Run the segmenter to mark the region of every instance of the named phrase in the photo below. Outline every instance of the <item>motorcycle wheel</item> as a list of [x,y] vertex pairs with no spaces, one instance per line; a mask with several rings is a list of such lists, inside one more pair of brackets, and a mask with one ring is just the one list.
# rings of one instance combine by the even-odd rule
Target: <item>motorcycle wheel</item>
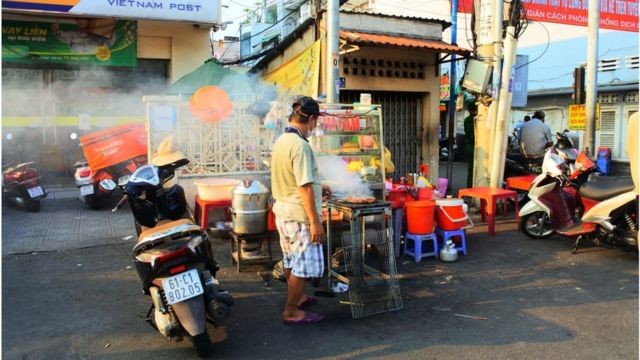
[[25,201],[25,205],[26,209],[30,212],[37,212],[39,211],[41,207],[41,203],[39,199],[31,200],[32,199]]
[[206,329],[203,333],[190,337],[190,340],[196,351],[199,357],[205,358],[210,356],[212,352],[212,344]]
[[90,209],[95,210],[101,209],[100,208],[100,201],[98,197],[94,195],[83,196],[84,203],[88,205]]
[[541,211],[537,211],[526,215],[522,217],[521,222],[521,231],[527,236],[533,239],[544,239],[552,236],[555,232],[551,223],[549,216],[546,212]]

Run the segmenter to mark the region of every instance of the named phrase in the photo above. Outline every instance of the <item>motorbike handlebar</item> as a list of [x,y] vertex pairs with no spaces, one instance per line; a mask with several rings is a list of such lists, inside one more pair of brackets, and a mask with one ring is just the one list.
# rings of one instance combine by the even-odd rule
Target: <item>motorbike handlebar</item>
[[115,212],[124,206],[124,204],[128,198],[128,196],[126,193],[123,197],[112,210],[112,212]]

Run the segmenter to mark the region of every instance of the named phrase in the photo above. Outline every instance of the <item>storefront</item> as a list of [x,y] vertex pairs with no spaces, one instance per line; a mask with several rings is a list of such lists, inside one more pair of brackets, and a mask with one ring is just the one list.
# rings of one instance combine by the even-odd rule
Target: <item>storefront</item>
[[19,1],[3,2],[2,106],[3,164],[13,161],[36,161],[47,182],[57,184],[61,178],[72,182],[73,163],[83,158],[77,139],[85,133],[125,123],[144,123],[145,117],[142,95],[163,94],[170,84],[199,66],[210,57],[209,24],[219,22],[219,2],[201,1],[190,1],[191,5],[201,3],[197,12],[194,8],[139,9],[101,6],[97,2],[84,0],[60,1]]
[[[391,151],[396,170],[393,176],[398,179],[407,173],[416,172],[420,164],[429,164],[431,181],[437,181],[438,167],[439,89],[440,54],[454,53],[464,56],[470,51],[442,41],[442,32],[450,24],[440,20],[398,16],[342,10],[340,14],[340,101],[344,103],[358,103],[362,93],[371,94],[373,103],[381,104],[383,109],[384,139],[385,146]],[[324,93],[326,68],[324,52],[325,47],[311,21],[302,24],[278,45],[272,53],[267,55],[255,65],[252,71],[260,73],[266,81],[277,83],[294,94],[316,95]],[[321,19],[319,28],[323,27],[325,19]]]

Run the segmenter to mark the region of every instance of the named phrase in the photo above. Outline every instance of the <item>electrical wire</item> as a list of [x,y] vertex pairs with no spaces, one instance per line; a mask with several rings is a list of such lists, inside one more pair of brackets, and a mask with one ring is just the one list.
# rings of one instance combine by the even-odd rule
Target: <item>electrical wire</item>
[[547,35],[547,42],[546,46],[544,50],[539,56],[532,60],[522,65],[518,66],[515,70],[517,70],[534,62],[538,60],[543,57],[549,48],[550,44],[550,34],[547,28],[544,24],[540,22],[536,22],[536,23],[541,25],[544,29]]

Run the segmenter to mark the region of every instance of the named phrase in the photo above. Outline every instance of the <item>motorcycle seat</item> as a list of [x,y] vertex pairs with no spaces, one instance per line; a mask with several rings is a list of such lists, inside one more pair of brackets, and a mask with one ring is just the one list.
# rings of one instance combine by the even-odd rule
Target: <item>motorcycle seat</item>
[[608,181],[604,180],[588,181],[580,187],[579,192],[580,196],[593,200],[599,201],[603,201],[626,192],[632,191],[635,187],[634,183],[630,177],[621,177],[621,178]]
[[189,219],[178,219],[180,220],[171,221],[163,223],[160,223],[154,227],[144,231],[140,233],[138,240],[140,243],[146,238],[155,238],[159,235],[161,235],[172,229],[182,225],[194,225],[193,221]]
[[595,181],[602,182],[625,182],[632,181],[632,177],[630,176],[601,176],[593,174],[591,174],[588,179],[589,182]]

